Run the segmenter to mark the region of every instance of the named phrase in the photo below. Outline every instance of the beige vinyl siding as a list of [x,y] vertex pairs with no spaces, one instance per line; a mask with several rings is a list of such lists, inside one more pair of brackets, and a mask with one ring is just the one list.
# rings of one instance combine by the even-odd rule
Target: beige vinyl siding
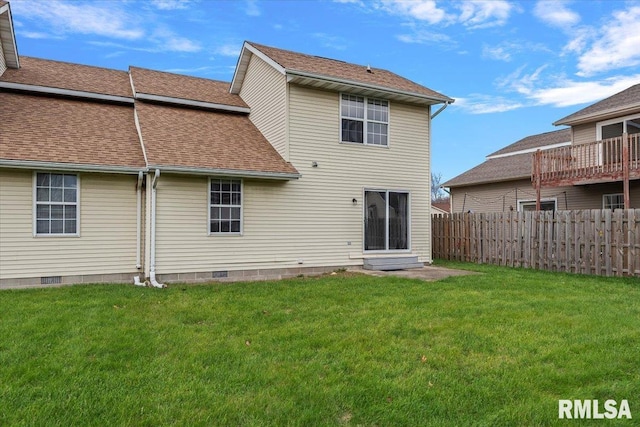
[[429,170],[428,129],[428,109],[390,103],[390,147],[384,148],[340,143],[339,93],[290,86],[290,153],[292,164],[303,174],[300,179],[285,182],[249,179],[243,180],[243,236],[208,235],[208,178],[162,174],[158,185],[157,244],[156,272],[160,274],[229,270],[362,265],[363,249],[363,206],[364,188],[411,191],[411,252],[423,261],[430,262]]
[[[474,212],[498,212],[509,211],[511,207],[517,211],[517,200],[536,200],[536,193],[529,179],[464,187],[451,188],[452,213],[466,212],[470,210]],[[556,199],[557,210],[602,209],[602,200],[603,194],[609,194],[622,193],[622,182],[581,186],[569,186],[549,188],[543,188],[541,192],[541,199]],[[631,193],[631,205],[635,208],[640,208],[640,181],[631,181],[630,185]]]
[[592,142],[596,141],[596,127],[595,123],[590,123],[574,126],[572,127],[573,137],[573,144],[583,144]]
[[284,159],[289,160],[288,148],[286,142],[286,77],[277,71],[256,55],[252,55],[240,93],[241,98],[251,107],[250,119]]
[[136,248],[136,178],[131,176],[100,174],[79,174],[80,196],[80,237],[33,237],[33,171],[4,169],[0,171],[0,255],[0,279],[51,276],[65,276],[128,273],[135,274]]
[[3,46],[2,48],[2,43],[0,43],[0,75],[1,77],[6,70],[7,69],[6,62],[4,55]]

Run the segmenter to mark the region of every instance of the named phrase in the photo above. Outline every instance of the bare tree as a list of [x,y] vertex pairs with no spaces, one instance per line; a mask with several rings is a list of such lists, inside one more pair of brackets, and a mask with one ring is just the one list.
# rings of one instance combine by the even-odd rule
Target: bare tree
[[432,202],[441,201],[447,198],[446,192],[442,188],[442,173],[431,172],[431,198]]

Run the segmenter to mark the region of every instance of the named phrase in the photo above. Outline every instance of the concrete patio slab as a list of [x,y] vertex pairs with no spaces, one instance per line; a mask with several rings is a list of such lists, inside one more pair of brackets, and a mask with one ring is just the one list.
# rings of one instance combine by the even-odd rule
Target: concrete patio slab
[[357,272],[378,277],[389,276],[404,277],[424,280],[427,281],[435,281],[454,276],[475,275],[480,273],[470,271],[453,269],[436,266],[424,266],[426,267],[412,269],[392,271],[387,271],[367,270],[360,268],[349,269],[348,271]]

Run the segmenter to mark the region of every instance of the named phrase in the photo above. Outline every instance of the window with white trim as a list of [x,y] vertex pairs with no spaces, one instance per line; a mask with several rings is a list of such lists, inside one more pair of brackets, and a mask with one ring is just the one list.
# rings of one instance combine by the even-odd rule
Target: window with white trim
[[210,179],[210,194],[209,201],[210,205],[209,226],[209,230],[210,234],[241,234],[242,210],[242,181],[235,179]]
[[74,174],[50,173],[37,173],[36,174],[35,197],[35,235],[78,235],[78,175]]
[[624,195],[621,193],[617,194],[603,194],[603,209],[609,209],[613,210],[618,209],[624,209]]
[[409,193],[402,191],[376,190],[365,190],[365,205],[364,250],[369,251],[382,251],[409,250],[409,229],[410,223],[409,200]]
[[[536,211],[536,200],[518,200],[518,211]],[[547,199],[545,200],[541,200],[540,207],[540,211],[557,211],[557,201],[554,199]]]
[[347,142],[360,143],[366,145],[371,145],[388,146],[388,133],[389,105],[388,101],[347,94],[341,94],[341,142]]

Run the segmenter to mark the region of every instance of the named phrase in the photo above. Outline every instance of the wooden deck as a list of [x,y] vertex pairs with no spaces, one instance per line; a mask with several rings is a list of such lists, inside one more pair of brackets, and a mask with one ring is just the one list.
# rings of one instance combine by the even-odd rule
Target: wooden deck
[[640,179],[640,134],[625,134],[619,137],[583,144],[579,144],[545,150],[539,150],[533,155],[532,178],[534,186],[547,187],[588,184],[601,182],[622,181],[630,179]]

